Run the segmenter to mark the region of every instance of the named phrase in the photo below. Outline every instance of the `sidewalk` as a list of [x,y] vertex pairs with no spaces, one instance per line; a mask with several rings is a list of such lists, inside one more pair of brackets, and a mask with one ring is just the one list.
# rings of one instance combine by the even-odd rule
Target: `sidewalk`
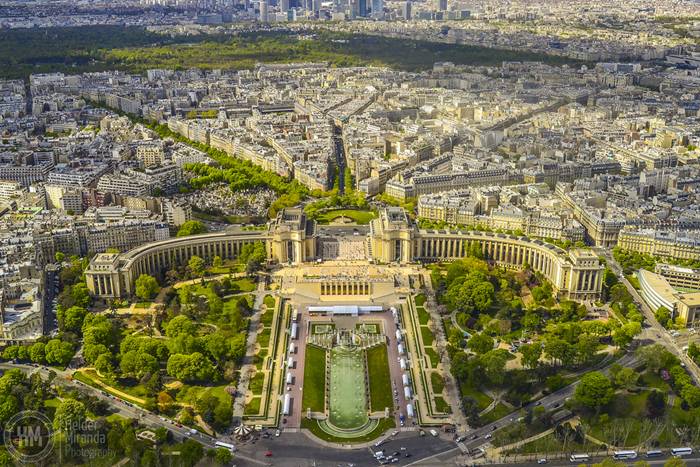
[[[266,294],[264,281],[258,282],[258,288],[255,293],[255,298],[253,308],[255,311],[250,320],[246,346],[246,353],[241,366],[240,375],[253,374],[256,369],[254,362],[257,350],[256,343],[261,314],[261,306]],[[248,389],[249,381],[248,377],[241,377],[238,383],[236,396],[234,401],[233,414],[233,418],[242,419],[244,413]]]

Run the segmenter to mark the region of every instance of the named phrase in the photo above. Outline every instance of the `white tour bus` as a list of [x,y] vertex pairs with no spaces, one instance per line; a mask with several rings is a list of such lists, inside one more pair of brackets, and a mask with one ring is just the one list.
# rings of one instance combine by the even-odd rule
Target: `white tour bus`
[[692,448],[688,447],[684,447],[680,448],[675,448],[671,449],[671,454],[675,457],[681,457],[690,455],[693,453]]
[[234,445],[229,443],[218,441],[214,445],[218,448],[223,448],[229,450],[232,454],[236,449]]
[[622,451],[615,451],[613,455],[613,458],[617,460],[634,459],[638,458],[637,457],[637,452],[632,450],[626,450]]
[[590,456],[587,454],[572,454],[570,457],[570,462],[575,463],[579,463],[586,462],[590,460]]

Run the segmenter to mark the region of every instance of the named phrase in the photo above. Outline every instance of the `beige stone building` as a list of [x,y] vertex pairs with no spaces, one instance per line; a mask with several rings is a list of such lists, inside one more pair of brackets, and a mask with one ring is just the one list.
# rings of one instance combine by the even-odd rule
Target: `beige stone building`
[[[502,234],[475,232],[420,230],[402,208],[386,208],[371,222],[366,240],[366,258],[375,263],[389,263],[406,264],[419,262],[450,261],[465,257],[472,248],[478,248],[486,259],[505,267],[520,268],[528,265],[548,278],[559,296],[572,299],[586,300],[599,298],[602,287],[602,266],[595,254],[588,250],[576,249],[567,252],[553,245],[536,240]],[[146,244],[120,255],[97,255],[91,262],[86,274],[88,287],[93,294],[102,297],[120,297],[132,295],[134,282],[141,273],[163,278],[166,271],[185,264],[195,254],[210,262],[215,255],[225,259],[235,259],[247,243],[262,242],[266,245],[268,261],[291,265],[311,262],[318,258],[317,248],[321,240],[314,221],[307,219],[301,208],[287,208],[278,214],[277,218],[269,224],[267,231],[246,231],[234,230],[172,239]],[[373,285],[358,282],[349,284],[353,293],[366,293]],[[318,284],[320,295],[338,292],[321,280]]]

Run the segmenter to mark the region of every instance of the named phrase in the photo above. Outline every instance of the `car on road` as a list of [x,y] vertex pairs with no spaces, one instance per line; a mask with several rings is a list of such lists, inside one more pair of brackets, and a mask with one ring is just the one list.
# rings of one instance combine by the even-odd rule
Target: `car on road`
[[275,437],[279,437],[281,433],[281,432],[278,428],[275,432]]
[[265,457],[271,457],[273,456],[272,452],[268,450],[265,454]]
[[537,463],[540,464],[545,464],[549,461],[545,458],[540,458],[542,459],[538,459]]
[[460,436],[456,438],[456,442],[458,443],[463,442],[466,438],[466,436]]
[[490,434],[486,434],[484,438],[485,439],[487,440],[492,438],[492,434],[488,433]]

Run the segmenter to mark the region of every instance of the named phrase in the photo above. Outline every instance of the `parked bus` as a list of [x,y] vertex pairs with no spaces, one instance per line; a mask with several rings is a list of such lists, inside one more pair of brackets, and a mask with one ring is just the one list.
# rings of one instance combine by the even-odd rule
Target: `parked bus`
[[294,354],[296,351],[296,347],[294,343],[290,343],[289,349],[289,353],[292,354]]
[[291,398],[290,394],[285,394],[283,406],[283,415],[288,416],[290,413],[291,402]]
[[398,344],[397,349],[399,354],[402,355],[405,353],[404,350],[404,348],[402,344]]
[[684,447],[680,448],[675,448],[671,449],[671,454],[675,457],[682,457],[690,455],[693,453],[692,448],[688,447]]
[[410,380],[408,374],[404,373],[402,376],[402,381],[404,386],[410,386]]
[[613,458],[617,460],[634,459],[638,458],[637,457],[637,452],[632,450],[626,450],[622,451],[615,451],[613,455]]
[[215,443],[215,447],[219,448],[223,448],[228,450],[232,453],[236,451],[236,449],[234,445],[229,443],[218,441]]
[[287,372],[286,376],[286,380],[285,381],[287,385],[291,385],[293,382],[293,376],[291,372]]
[[298,318],[298,314],[299,314],[297,309],[294,309],[292,313],[292,320],[293,322],[297,322]]
[[570,457],[570,462],[574,463],[578,463],[587,462],[590,460],[590,456],[587,454],[572,454]]
[[409,404],[406,405],[407,416],[410,418],[414,418],[415,414],[414,415],[414,410],[413,405],[409,403]]
[[292,323],[291,330],[291,338],[293,339],[297,339],[298,330],[298,326],[297,323]]
[[651,451],[647,451],[645,455],[648,459],[649,458],[659,457],[663,455],[663,451],[659,450],[649,450]]

